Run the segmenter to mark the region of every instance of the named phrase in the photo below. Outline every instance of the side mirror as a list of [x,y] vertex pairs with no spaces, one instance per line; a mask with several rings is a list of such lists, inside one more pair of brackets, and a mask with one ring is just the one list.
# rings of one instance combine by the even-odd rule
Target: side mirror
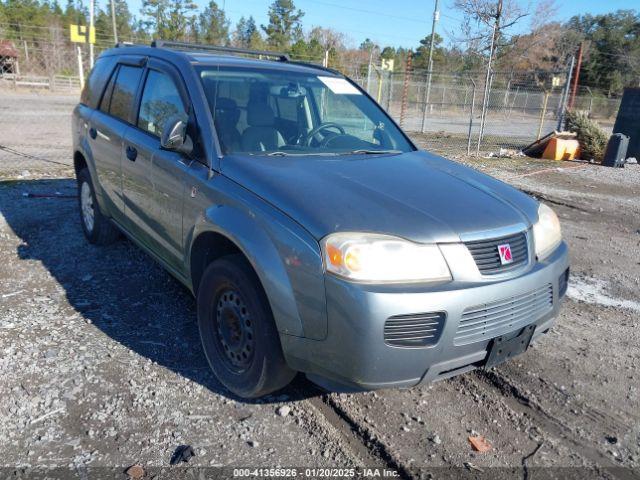
[[186,132],[187,128],[187,124],[180,116],[173,116],[168,119],[162,132],[160,143],[162,149],[174,151],[186,155],[190,155],[193,149],[193,144]]

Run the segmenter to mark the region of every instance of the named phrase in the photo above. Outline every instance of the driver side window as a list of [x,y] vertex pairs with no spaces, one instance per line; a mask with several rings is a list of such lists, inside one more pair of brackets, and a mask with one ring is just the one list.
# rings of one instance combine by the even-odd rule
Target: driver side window
[[143,92],[137,124],[138,127],[158,137],[160,137],[167,121],[172,117],[177,115],[187,119],[188,115],[178,90],[172,79],[167,75],[161,72],[154,70],[150,70],[147,77]]

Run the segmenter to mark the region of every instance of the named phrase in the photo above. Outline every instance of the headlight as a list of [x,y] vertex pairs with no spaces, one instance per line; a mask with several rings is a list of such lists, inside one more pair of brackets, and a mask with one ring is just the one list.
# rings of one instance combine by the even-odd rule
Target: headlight
[[386,235],[361,233],[337,233],[326,237],[320,242],[327,271],[339,276],[355,281],[385,283],[394,282],[429,282],[451,280],[451,274],[442,254],[437,245],[427,245],[414,243],[398,238]]
[[544,204],[540,204],[538,211],[538,221],[533,227],[533,231],[535,247],[535,253],[539,260],[543,259],[555,250],[562,240],[561,229],[558,217],[552,209]]

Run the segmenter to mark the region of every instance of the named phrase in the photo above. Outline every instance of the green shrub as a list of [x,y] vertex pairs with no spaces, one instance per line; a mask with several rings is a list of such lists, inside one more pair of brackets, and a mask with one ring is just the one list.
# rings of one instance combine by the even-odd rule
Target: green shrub
[[576,133],[581,149],[581,157],[586,160],[593,159],[598,162],[601,162],[604,155],[609,136],[594,120],[589,118],[587,112],[575,111],[568,111],[566,117],[566,130]]

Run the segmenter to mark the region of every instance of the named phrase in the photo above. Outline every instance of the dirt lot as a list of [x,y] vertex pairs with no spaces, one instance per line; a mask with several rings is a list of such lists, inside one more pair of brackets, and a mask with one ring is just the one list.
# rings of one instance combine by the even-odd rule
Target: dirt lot
[[[231,396],[210,373],[199,344],[192,296],[169,275],[132,244],[124,240],[104,249],[87,245],[80,228],[71,169],[69,116],[76,99],[71,97],[0,92],[0,434],[1,467],[8,469],[42,466],[71,468],[75,472],[102,467],[118,473],[137,462],[150,471],[168,467],[172,452],[181,443],[195,448],[189,467],[250,466],[385,467],[397,470],[401,477],[459,476],[547,478],[640,478],[640,299],[640,165],[615,170],[589,164],[544,162],[527,159],[456,159],[511,183],[551,204],[561,217],[565,237],[571,247],[572,279],[568,298],[555,328],[522,356],[491,371],[478,371],[422,388],[358,394],[323,394],[302,377],[280,394],[249,404]],[[483,454],[473,453],[466,437],[477,433],[489,439],[493,450]]]

